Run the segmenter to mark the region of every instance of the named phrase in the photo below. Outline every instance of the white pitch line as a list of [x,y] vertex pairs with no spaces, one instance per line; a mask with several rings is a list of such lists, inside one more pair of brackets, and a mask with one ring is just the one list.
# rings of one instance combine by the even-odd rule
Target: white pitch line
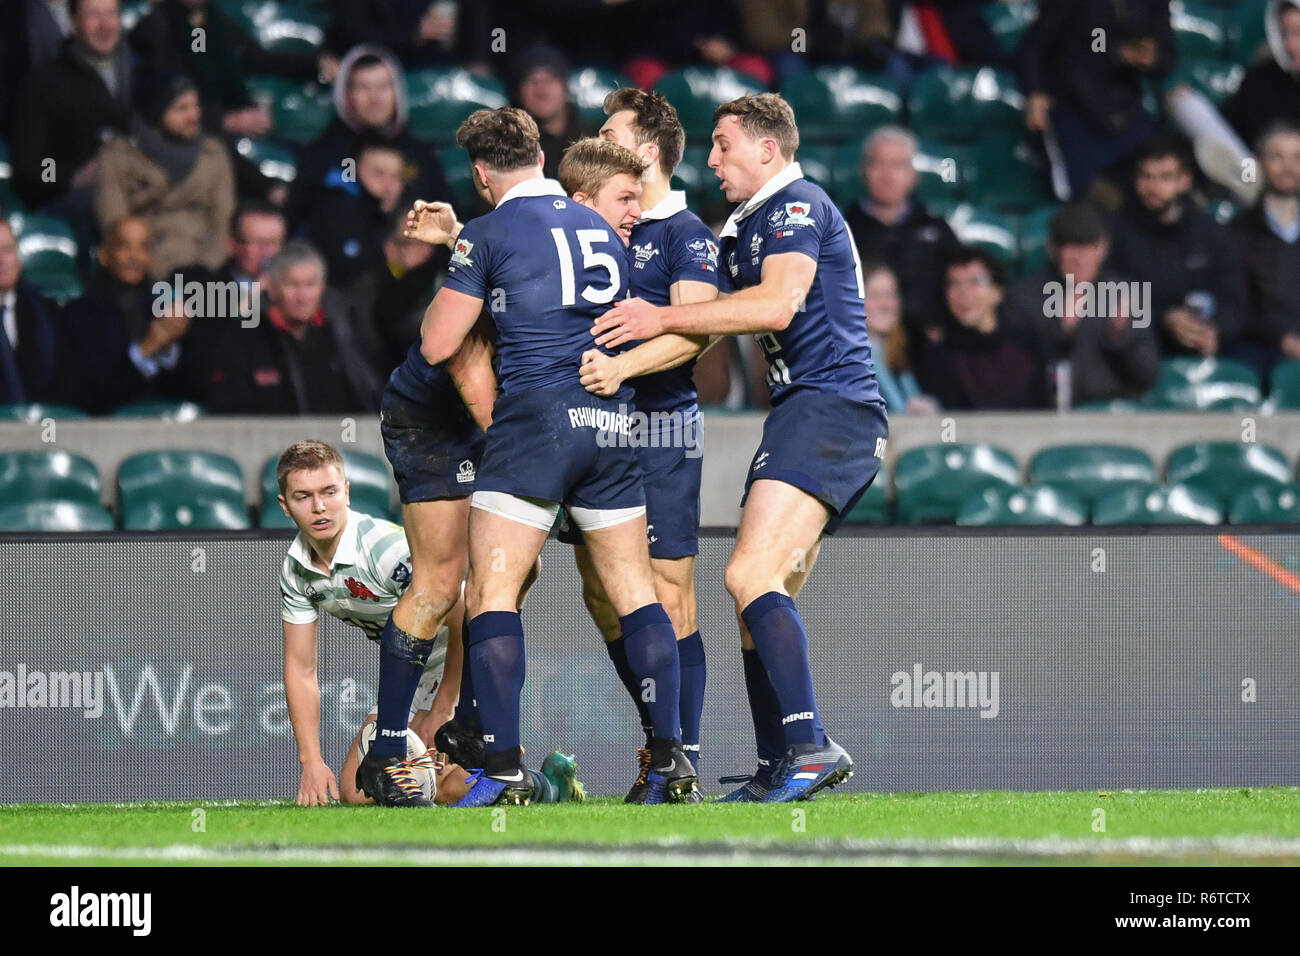
[[583,866],[605,864],[644,865],[922,865],[974,863],[980,857],[1002,857],[1183,858],[1218,854],[1254,858],[1300,857],[1300,840],[1262,837],[1180,838],[1141,837],[1103,840],[1017,839],[961,837],[939,840],[811,840],[798,844],[708,844],[692,852],[690,844],[675,840],[651,844],[574,847],[517,846],[497,848],[481,846],[451,847],[209,847],[179,844],[160,847],[106,847],[91,845],[33,844],[0,845],[0,858],[101,859],[165,864],[194,863],[270,863],[460,865],[472,864],[499,865]]

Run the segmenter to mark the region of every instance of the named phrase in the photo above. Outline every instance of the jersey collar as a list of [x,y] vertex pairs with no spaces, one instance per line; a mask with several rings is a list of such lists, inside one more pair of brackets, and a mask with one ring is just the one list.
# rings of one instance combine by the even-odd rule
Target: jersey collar
[[497,209],[509,201],[516,198],[547,196],[567,196],[559,181],[543,178],[524,179],[505,193],[497,204]]
[[667,219],[674,215],[687,209],[686,196],[685,191],[673,190],[659,203],[651,209],[643,211],[643,215],[637,222],[641,223]]
[[722,229],[720,238],[737,235],[739,223],[750,216],[778,191],[804,176],[799,163],[794,162],[773,177],[759,189],[755,195],[746,201],[733,212]]
[[[357,538],[358,532],[355,512],[348,508],[344,527],[341,533],[339,544],[330,567],[331,573],[336,566],[357,564],[359,551]],[[288,554],[307,570],[317,574],[323,573],[313,564],[311,549],[303,533],[299,532],[290,546]]]

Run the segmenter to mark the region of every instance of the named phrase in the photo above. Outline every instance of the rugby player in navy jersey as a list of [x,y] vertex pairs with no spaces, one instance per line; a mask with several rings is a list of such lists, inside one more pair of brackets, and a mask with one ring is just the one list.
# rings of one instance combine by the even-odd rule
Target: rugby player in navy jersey
[[812,685],[807,636],[793,599],[816,558],[822,534],[833,533],[874,479],[885,451],[887,423],[862,314],[863,282],[857,252],[839,211],[821,188],[804,179],[795,160],[799,134],[791,107],[775,93],[743,96],[717,108],[709,161],[728,200],[740,203],[720,235],[724,277],[736,291],[709,303],[663,307],[635,298],[615,304],[592,328],[596,344],[608,349],[670,333],[667,341],[638,347],[682,355],[700,346],[681,335],[755,334],[768,360],[772,407],[746,480],[741,526],[724,578],[740,617],[746,681],[759,755],[758,771],[727,800],[777,802],[804,799],[851,776],[853,761],[823,730]]
[[618,617],[630,667],[646,699],[656,733],[651,742],[651,774],[659,779],[669,803],[690,799],[697,791],[695,771],[679,742],[679,667],[673,625],[655,595],[646,539],[645,498],[634,449],[627,443],[629,389],[606,399],[587,394],[579,380],[579,361],[590,345],[589,327],[610,303],[626,295],[628,267],[621,237],[596,212],[567,197],[559,183],[543,178],[536,123],[520,109],[476,111],[457,131],[457,143],[469,153],[477,190],[495,209],[465,226],[454,242],[448,278],[426,313],[421,353],[432,366],[459,354],[485,305],[494,322],[500,396],[487,351],[475,350],[477,360],[448,369],[468,408],[487,433],[470,514],[470,568],[466,596],[469,617],[467,646],[486,750],[483,772],[459,806],[525,801],[530,790],[520,757],[519,700],[524,674],[524,642],[516,598],[543,545],[561,505],[583,533],[592,564]]

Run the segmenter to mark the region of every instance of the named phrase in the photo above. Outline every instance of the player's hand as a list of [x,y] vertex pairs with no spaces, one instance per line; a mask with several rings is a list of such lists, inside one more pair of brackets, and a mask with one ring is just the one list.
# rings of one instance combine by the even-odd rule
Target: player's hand
[[621,363],[616,356],[609,355],[597,349],[591,349],[583,353],[580,368],[580,382],[587,391],[602,397],[611,397],[618,391],[624,380]]
[[661,309],[638,297],[633,297],[619,302],[596,321],[592,328],[595,344],[612,349],[629,342],[649,340],[664,332]]
[[301,806],[327,806],[331,800],[339,801],[339,792],[337,782],[334,774],[323,761],[304,766],[296,803]]
[[430,203],[417,199],[407,214],[405,228],[403,234],[405,238],[417,240],[432,245],[451,245],[461,229],[461,225],[457,220],[453,207],[449,204],[440,202]]

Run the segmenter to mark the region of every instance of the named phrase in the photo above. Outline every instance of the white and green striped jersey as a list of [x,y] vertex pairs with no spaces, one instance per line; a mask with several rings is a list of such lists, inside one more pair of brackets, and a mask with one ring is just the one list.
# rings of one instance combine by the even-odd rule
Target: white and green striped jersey
[[290,623],[309,623],[317,620],[318,609],[359,628],[372,640],[379,640],[390,612],[411,581],[411,553],[403,528],[391,522],[350,510],[328,574],[313,566],[310,546],[301,533],[295,538],[283,562],[280,582],[283,620]]

